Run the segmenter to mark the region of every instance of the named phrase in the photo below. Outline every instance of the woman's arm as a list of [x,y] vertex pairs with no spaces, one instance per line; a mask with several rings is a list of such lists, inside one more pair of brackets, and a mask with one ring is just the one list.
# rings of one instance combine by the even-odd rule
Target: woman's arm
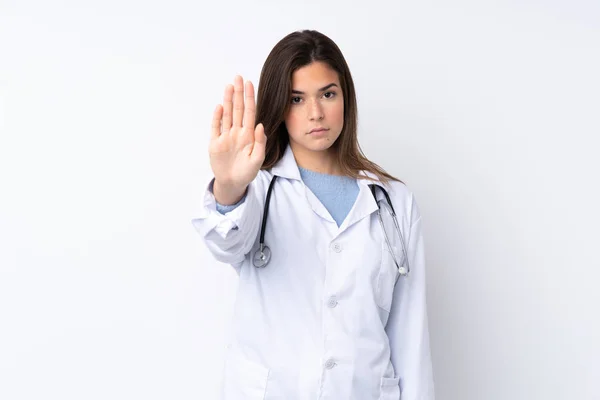
[[251,250],[259,231],[264,205],[264,197],[266,192],[265,183],[267,173],[259,173],[255,180],[248,185],[244,199],[237,207],[223,214],[217,208],[217,202],[212,192],[212,187],[214,179],[208,184],[204,194],[204,205],[199,217],[192,220],[192,224],[202,237],[209,250],[218,261],[235,265],[243,261],[247,253]]
[[422,222],[419,210],[413,195],[410,219],[410,227],[407,250],[410,267],[410,272],[408,276],[399,278],[394,290],[392,306],[386,327],[391,349],[391,360],[396,372],[400,378],[401,400],[433,400],[435,396],[430,349],[426,300],[426,288],[425,255],[422,231]]
[[[232,264],[239,264],[244,260],[245,256],[251,249],[256,238],[262,213],[263,197],[264,191],[260,169],[265,158],[266,138],[262,124],[255,125],[255,109],[254,88],[251,82],[246,82],[245,87],[242,76],[235,76],[234,85],[226,85],[223,105],[217,105],[213,115],[209,148],[210,163],[215,177],[205,190],[203,211],[200,216],[192,221],[193,225],[202,236],[207,246],[217,260]],[[216,205],[217,201],[222,204],[235,204],[245,195],[244,203],[224,215],[218,212]]]

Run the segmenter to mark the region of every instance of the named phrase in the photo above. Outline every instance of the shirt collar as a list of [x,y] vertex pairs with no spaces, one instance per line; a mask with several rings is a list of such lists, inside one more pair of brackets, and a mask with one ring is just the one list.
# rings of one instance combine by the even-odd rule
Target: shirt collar
[[272,174],[281,177],[289,179],[301,180],[300,172],[290,145],[288,143],[283,156],[271,169]]
[[[302,180],[300,172],[291,147],[288,143],[283,156],[271,169],[271,174],[288,179]],[[370,184],[375,184],[384,188],[386,187],[375,174],[369,171],[364,170],[359,173],[371,179],[357,179],[358,184],[366,186]]]

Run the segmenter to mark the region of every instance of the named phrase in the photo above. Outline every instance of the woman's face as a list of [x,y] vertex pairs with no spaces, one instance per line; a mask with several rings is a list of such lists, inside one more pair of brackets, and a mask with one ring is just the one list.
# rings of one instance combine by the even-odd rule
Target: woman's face
[[[315,62],[298,69],[292,75],[292,96],[290,100],[290,107],[285,119],[285,124],[289,134],[290,144],[294,152],[320,152],[327,151],[338,138],[343,128],[344,122],[344,106],[343,95],[337,72],[323,62]],[[316,129],[323,129],[320,131],[312,131]]]

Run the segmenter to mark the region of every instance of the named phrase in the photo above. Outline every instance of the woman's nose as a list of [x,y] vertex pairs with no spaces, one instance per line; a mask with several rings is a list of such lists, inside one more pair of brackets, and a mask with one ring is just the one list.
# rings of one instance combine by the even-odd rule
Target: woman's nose
[[309,108],[309,118],[311,121],[314,120],[320,120],[324,118],[322,106],[318,100],[314,100],[311,104]]

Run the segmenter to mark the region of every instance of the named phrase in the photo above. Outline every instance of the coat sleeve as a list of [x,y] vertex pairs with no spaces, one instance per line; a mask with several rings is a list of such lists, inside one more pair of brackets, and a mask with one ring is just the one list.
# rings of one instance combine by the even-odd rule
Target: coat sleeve
[[250,252],[259,232],[264,204],[265,191],[263,190],[265,178],[260,170],[258,176],[249,184],[244,201],[237,208],[223,214],[218,211],[216,201],[212,191],[212,186],[215,178],[212,178],[205,189],[203,206],[199,216],[193,219],[192,223],[197,232],[201,235],[205,244],[216,260],[236,266],[243,262],[246,255]]
[[411,194],[411,202],[409,219],[409,234],[407,240],[407,249],[410,271],[408,277],[400,277],[395,286],[390,314],[386,327],[386,332],[388,336],[391,350],[391,360],[396,373],[400,379],[401,400],[434,400],[435,396],[429,338],[426,295],[425,252],[422,230],[422,222],[418,206]]

